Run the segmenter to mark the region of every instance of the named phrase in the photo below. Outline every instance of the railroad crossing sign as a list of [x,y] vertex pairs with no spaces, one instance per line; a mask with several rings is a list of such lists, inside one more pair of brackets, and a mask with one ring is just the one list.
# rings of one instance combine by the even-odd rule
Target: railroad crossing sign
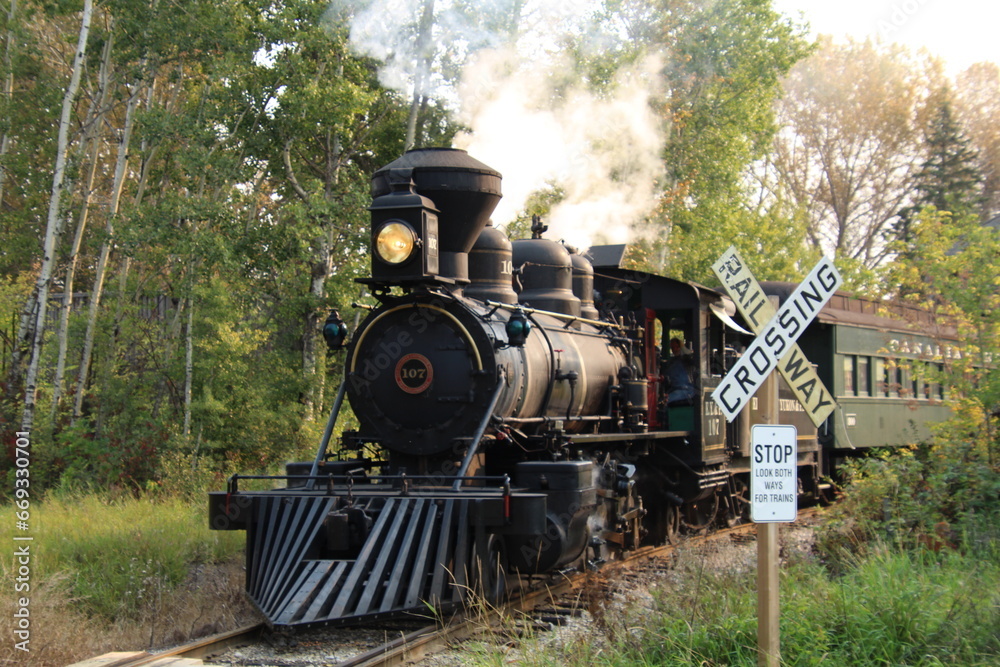
[[713,393],[713,399],[731,423],[770,372],[777,367],[817,428],[835,408],[834,400],[799,347],[795,342],[842,283],[842,278],[830,259],[824,257],[776,313],[763,291],[734,247],[730,247],[713,266],[714,271],[757,336],[751,345]]

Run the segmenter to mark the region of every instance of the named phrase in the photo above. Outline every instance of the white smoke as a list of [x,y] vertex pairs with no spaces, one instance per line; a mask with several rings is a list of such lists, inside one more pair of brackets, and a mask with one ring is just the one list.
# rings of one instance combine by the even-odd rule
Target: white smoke
[[[447,0],[436,0],[432,46],[436,53],[449,53],[449,62],[462,61],[461,83],[456,90],[418,70],[417,25],[425,0],[371,1],[341,0],[365,5],[354,7],[351,35],[356,49],[385,63],[379,75],[383,83],[411,96],[418,80],[431,85],[419,91],[454,109],[460,121],[470,129],[456,138],[454,145],[502,173],[504,196],[492,218],[502,226],[521,214],[530,195],[553,188],[563,196],[544,221],[551,227],[546,237],[585,249],[593,243],[624,243],[634,236],[635,225],[655,208],[663,171],[661,158],[664,136],[652,104],[659,92],[661,58],[650,56],[619,72],[609,86],[590,86],[563,46],[569,39],[591,53],[599,53],[617,38],[593,22],[593,0],[483,0],[472,7]],[[497,19],[519,16],[515,26]]]
[[655,208],[662,165],[663,134],[650,102],[661,60],[651,57],[619,73],[609,94],[597,94],[579,80],[566,84],[565,73],[572,70],[569,62],[549,61],[544,68],[523,60],[509,48],[482,53],[466,71],[460,97],[463,103],[460,119],[472,130],[458,137],[455,144],[502,173],[504,197],[493,217],[500,224],[518,216],[531,193],[548,188],[558,188],[565,197],[548,215],[549,238],[561,239],[584,250],[594,242],[623,243],[633,237],[633,226]]

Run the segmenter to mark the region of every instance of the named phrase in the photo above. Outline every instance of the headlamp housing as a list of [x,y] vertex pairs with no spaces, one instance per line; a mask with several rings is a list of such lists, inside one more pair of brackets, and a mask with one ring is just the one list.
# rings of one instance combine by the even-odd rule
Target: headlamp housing
[[438,226],[438,212],[431,200],[416,193],[414,189],[411,169],[393,169],[388,175],[390,191],[375,198],[369,208],[371,215],[371,279],[361,279],[377,285],[408,285],[432,282],[438,279],[439,269]]

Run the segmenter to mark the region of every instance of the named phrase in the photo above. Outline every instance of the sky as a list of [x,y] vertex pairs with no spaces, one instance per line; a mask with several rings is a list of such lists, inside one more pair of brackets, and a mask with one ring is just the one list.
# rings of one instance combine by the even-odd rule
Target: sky
[[944,59],[949,72],[954,74],[977,62],[988,61],[1000,64],[1000,4],[994,0],[774,0],[775,9],[795,19],[801,14],[812,28],[812,34],[831,34],[836,39],[849,35],[855,38],[879,38],[885,42],[898,42],[914,49],[924,47],[931,53]]

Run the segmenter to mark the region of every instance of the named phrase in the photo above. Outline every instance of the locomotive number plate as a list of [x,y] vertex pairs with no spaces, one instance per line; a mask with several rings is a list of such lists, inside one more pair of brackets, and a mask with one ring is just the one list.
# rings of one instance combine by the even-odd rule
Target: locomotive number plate
[[433,378],[433,368],[429,360],[421,354],[411,353],[400,358],[395,367],[395,379],[399,388],[408,394],[419,394],[427,389]]

